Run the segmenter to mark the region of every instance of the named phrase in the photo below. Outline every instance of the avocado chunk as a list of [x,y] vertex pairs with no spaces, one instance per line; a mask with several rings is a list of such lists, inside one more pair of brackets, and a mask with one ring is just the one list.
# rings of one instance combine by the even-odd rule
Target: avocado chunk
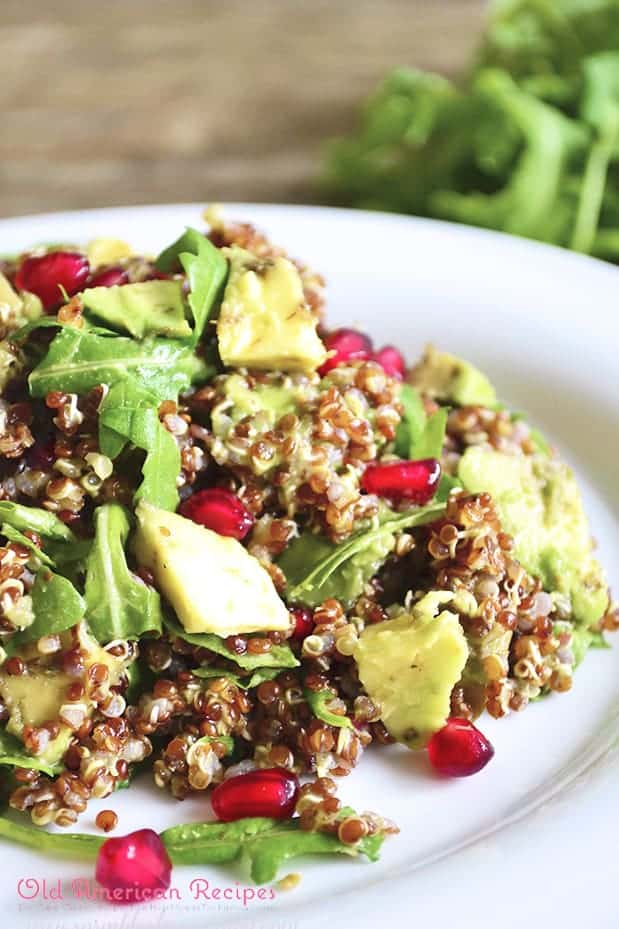
[[[9,717],[6,727],[6,731],[21,739],[24,726],[40,727],[47,722],[58,719],[62,708],[67,702],[67,689],[74,679],[59,670],[30,663],[25,653],[26,673],[22,675],[10,675],[0,668],[0,697],[9,711]],[[80,628],[81,647],[85,655],[85,669],[95,664],[104,664],[108,667],[111,685],[117,683],[126,668],[125,660],[113,656],[98,644],[82,624]],[[49,742],[39,757],[48,764],[54,764],[62,758],[71,738],[72,732],[68,726],[61,724],[58,736]],[[91,711],[93,707],[86,699],[86,710]]]
[[465,488],[473,493],[488,492],[493,496],[504,530],[514,537],[516,557],[528,572],[540,578],[545,589],[550,592],[558,592],[570,598],[572,619],[589,627],[597,623],[608,607],[609,597],[604,571],[592,554],[593,548],[589,527],[578,486],[570,468],[557,460],[542,455],[514,456],[481,447],[469,447],[460,460],[458,474]]
[[6,308],[14,313],[18,313],[21,309],[22,305],[22,301],[20,297],[13,288],[4,274],[0,273],[0,308],[4,309]]
[[455,598],[450,591],[435,591],[427,594],[409,609],[402,609],[395,618],[366,627],[360,638],[354,654],[360,679],[371,699],[382,707],[381,718],[388,731],[396,740],[414,748],[422,747],[434,732],[443,727],[449,715],[451,691],[460,678],[468,657],[468,645],[457,615],[441,608]]
[[433,346],[428,346],[420,362],[412,369],[409,380],[419,391],[441,402],[452,403],[461,406],[475,405],[486,406],[494,406],[497,402],[496,391],[486,376],[471,364],[450,354],[437,351]]
[[292,262],[282,257],[262,260],[234,245],[227,252],[230,262],[230,270],[217,325],[217,333],[220,355],[225,366],[287,371],[314,371],[326,360],[326,351],[316,332],[317,321],[305,301],[301,278],[298,271]]
[[142,338],[150,334],[176,338],[185,338],[191,335],[191,328],[185,317],[184,303],[181,283],[177,281],[154,280],[119,286],[90,288],[83,291],[80,297],[86,308],[99,319],[113,328],[126,331],[135,338]]
[[290,626],[290,615],[277,593],[269,575],[256,559],[235,539],[222,536],[179,515],[158,509],[142,500],[137,509],[138,526],[134,541],[134,548],[138,563],[152,571],[159,590],[168,600],[186,631],[190,633],[213,633],[222,637],[237,634],[264,631],[287,631]]
[[86,251],[87,257],[92,270],[102,266],[111,265],[124,260],[131,256],[133,253],[131,246],[125,241],[107,237],[102,237],[92,240],[88,245]]

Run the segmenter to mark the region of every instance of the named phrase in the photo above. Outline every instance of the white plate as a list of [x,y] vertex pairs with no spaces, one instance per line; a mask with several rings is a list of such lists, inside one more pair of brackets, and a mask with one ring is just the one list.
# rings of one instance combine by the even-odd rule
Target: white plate
[[[278,892],[274,902],[254,901],[246,905],[191,899],[190,881],[206,877],[212,887],[249,887],[244,870],[177,869],[174,878],[181,900],[122,909],[72,898],[70,879],[92,875],[92,864],[63,863],[2,843],[4,866],[0,895],[10,927],[204,927],[274,927],[288,929],[333,925],[367,927],[389,921],[393,926],[468,927],[560,926],[564,929],[616,927],[619,923],[616,883],[619,872],[616,846],[619,713],[619,650],[590,652],[569,694],[551,697],[508,719],[481,721],[497,750],[492,764],[475,778],[445,782],[432,777],[423,758],[399,748],[367,753],[359,769],[340,786],[344,799],[360,809],[372,808],[399,821],[402,835],[387,842],[377,865],[337,859],[292,863],[304,876],[295,892]],[[336,324],[358,323],[380,343],[394,342],[414,357],[428,340],[475,363],[488,372],[508,405],[525,411],[557,443],[581,475],[600,554],[617,588],[619,417],[619,274],[615,268],[559,250],[466,227],[386,215],[315,208],[231,205],[226,215],[255,222],[291,251],[325,273],[329,286],[329,319]],[[0,222],[0,253],[18,250],[38,241],[82,241],[105,234],[128,239],[139,248],[154,251],[176,237],[185,225],[201,225],[201,207],[183,205],[107,210],[22,218]],[[112,806],[119,811],[122,831],[141,826],[161,827],[203,816],[203,800],[176,804],[156,789],[141,785],[89,808],[81,826],[90,832],[97,809]],[[38,897],[20,901],[16,883],[27,877],[38,883]],[[42,900],[42,878],[52,887],[62,879],[63,901]],[[21,889],[34,895],[36,882]]]

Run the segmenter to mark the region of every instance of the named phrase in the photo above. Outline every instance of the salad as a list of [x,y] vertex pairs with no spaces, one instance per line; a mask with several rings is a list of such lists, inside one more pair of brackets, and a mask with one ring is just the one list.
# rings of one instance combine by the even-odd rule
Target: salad
[[[535,428],[500,404],[490,381],[470,363],[429,345],[410,365],[395,346],[375,347],[368,336],[351,328],[330,329],[324,315],[324,280],[248,224],[227,221],[211,208],[206,232],[188,229],[156,258],[138,255],[122,240],[98,239],[85,246],[47,245],[0,261],[0,772],[5,807],[0,819],[0,837],[55,854],[94,858],[98,882],[115,899],[143,899],[170,886],[171,866],[249,860],[256,883],[272,882],[287,861],[308,854],[342,854],[376,860],[382,843],[398,826],[377,813],[343,807],[336,786],[370,752],[395,742],[427,754],[428,768],[446,777],[474,775],[492,760],[493,748],[474,723],[484,711],[497,718],[572,687],[574,673],[589,647],[606,647],[604,633],[619,626],[573,474]],[[68,832],[94,799],[110,798],[95,820],[103,834],[118,827],[113,796],[138,773],[178,800],[200,792],[210,799],[203,822],[183,823],[159,834],[148,827],[120,837]]]

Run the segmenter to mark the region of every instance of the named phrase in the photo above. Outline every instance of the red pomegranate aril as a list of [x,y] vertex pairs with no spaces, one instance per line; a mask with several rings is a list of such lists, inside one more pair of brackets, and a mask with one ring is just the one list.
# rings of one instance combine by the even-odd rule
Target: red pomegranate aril
[[427,747],[430,762],[438,773],[451,777],[464,777],[472,775],[483,769],[494,756],[494,749],[488,740],[469,720],[462,718],[450,718],[444,727],[432,736]]
[[288,819],[294,814],[299,791],[299,783],[296,775],[282,768],[270,768],[258,770],[232,777],[218,785],[211,794],[211,802],[213,810],[220,821],[228,822],[247,817],[268,817],[278,819]]
[[221,488],[209,488],[195,493],[181,504],[179,511],[181,515],[221,535],[231,537],[240,541],[244,539],[254,524],[254,518],[239,498],[231,491]]
[[103,287],[121,286],[129,283],[129,278],[127,272],[123,269],[119,267],[113,267],[101,271],[93,275],[88,282],[88,288]]
[[417,461],[403,461],[369,466],[364,473],[361,482],[362,489],[369,493],[395,500],[409,500],[414,503],[425,504],[434,496],[440,479],[441,469],[439,462],[435,459],[425,459]]
[[314,627],[313,612],[309,608],[303,607],[294,607],[289,610],[295,621],[295,627],[292,638],[299,641],[305,639],[312,631]]
[[17,271],[15,279],[17,290],[24,290],[35,294],[40,298],[46,311],[52,310],[64,301],[63,290],[70,297],[84,289],[90,270],[87,258],[79,253],[58,251],[39,256],[33,256],[23,259]]
[[400,352],[393,346],[388,345],[373,354],[372,359],[376,362],[381,365],[386,374],[398,380],[403,380],[406,370],[406,366],[404,358]]
[[137,891],[144,890],[156,891],[168,889],[170,885],[172,865],[163,842],[157,833],[150,829],[142,829],[124,836],[107,839],[100,848],[97,859],[95,875],[98,882],[110,892],[117,891],[113,898],[116,902],[136,902],[141,899]]
[[371,339],[365,334],[353,329],[341,328],[330,333],[323,341],[327,350],[335,353],[325,361],[318,371],[321,376],[325,376],[328,372],[340,365],[354,361],[367,360],[371,357],[373,347]]

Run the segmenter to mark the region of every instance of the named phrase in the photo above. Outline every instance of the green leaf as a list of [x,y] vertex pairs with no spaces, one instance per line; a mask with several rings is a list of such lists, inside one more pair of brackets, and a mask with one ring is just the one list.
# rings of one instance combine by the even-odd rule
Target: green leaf
[[[249,859],[252,879],[259,884],[267,883],[275,879],[281,866],[290,859],[313,854],[343,854],[353,857],[364,855],[371,861],[377,861],[384,836],[378,835],[367,837],[355,845],[346,845],[331,834],[301,830],[298,818],[285,822],[263,818],[248,818],[229,823],[189,824],[170,828],[160,834],[173,864],[209,865],[225,863],[235,860],[243,854]],[[341,812],[343,817],[353,815],[353,810],[346,809]]]
[[175,511],[178,504],[177,479],[181,469],[180,453],[175,439],[160,421],[157,398],[132,378],[117,383],[110,389],[101,406],[99,414],[99,442],[102,453],[113,459],[121,452],[127,441],[146,452],[146,457],[142,468],[143,480],[135,496],[135,504],[142,498],[162,509]]
[[179,339],[191,336],[191,329],[185,318],[185,310],[182,283],[177,280],[153,280],[119,286],[89,288],[79,295],[87,310],[113,329],[127,332],[135,338],[142,339],[149,335],[155,335]]
[[178,240],[160,254],[156,262],[158,269],[167,272],[177,269],[180,264],[186,273],[189,286],[188,302],[194,319],[193,345],[200,340],[214,307],[221,297],[228,274],[228,263],[222,252],[197,230],[189,228]]
[[376,538],[347,560],[322,583],[300,592],[299,587],[307,576],[308,568],[326,559],[334,553],[337,547],[323,536],[309,532],[305,532],[291,542],[279,560],[278,565],[286,576],[288,588],[286,595],[289,602],[294,602],[295,596],[299,595],[301,602],[309,606],[317,606],[328,599],[337,599],[347,606],[360,596],[369,580],[376,575],[393,549],[395,541],[393,534],[387,533]]
[[4,729],[0,728],[0,765],[14,766],[39,771],[52,777],[58,774],[64,767],[62,763],[51,764],[26,752],[22,742]]
[[254,836],[277,827],[277,820],[266,818],[246,818],[228,823],[192,823],[175,826],[162,831],[161,837],[174,864],[218,864],[237,860],[247,840]]
[[50,833],[39,827],[16,823],[0,815],[0,837],[32,849],[38,852],[48,852],[55,856],[66,856],[79,860],[90,860],[95,859],[101,846],[105,840],[105,836],[71,833]]
[[[290,577],[290,568],[287,575],[291,584],[286,592],[288,602],[313,602],[308,597],[312,598],[316,592],[323,589],[331,577],[344,571],[348,563],[366,551],[369,547],[386,540],[395,533],[431,522],[439,518],[445,510],[445,503],[434,503],[424,507],[419,507],[401,514],[394,514],[390,511],[379,524],[369,529],[359,531],[343,542],[334,546],[330,544],[328,553],[324,549],[313,561],[307,560],[299,573],[294,577]],[[288,562],[282,558],[279,563],[285,573]]]
[[276,678],[281,672],[281,667],[262,667],[255,670],[248,676],[242,676],[234,672],[213,667],[208,666],[192,669],[191,673],[195,676],[204,679],[224,678],[231,681],[242,689],[249,690],[266,681],[270,681]]
[[332,712],[329,708],[329,704],[335,697],[332,691],[327,689],[319,691],[314,691],[309,688],[304,688],[304,695],[313,713],[316,717],[329,725],[337,727],[352,728],[353,724],[349,717]]
[[249,652],[239,655],[232,651],[221,637],[211,633],[187,633],[179,623],[168,616],[164,616],[164,624],[169,633],[176,636],[193,645],[207,649],[235,663],[240,667],[246,670],[252,670],[269,667],[280,669],[298,667],[299,663],[288,645],[273,645],[269,651],[263,654],[253,654]]
[[66,542],[75,542],[75,537],[71,530],[54,514],[44,509],[26,506],[8,501],[0,501],[0,520],[22,532],[29,530],[49,539]]
[[30,391],[33,397],[43,397],[51,390],[83,393],[101,384],[112,385],[131,376],[160,400],[175,399],[180,391],[187,389],[195,379],[207,379],[209,370],[190,348],[174,340],[148,338],[141,343],[125,337],[103,335],[65,327],[53,340],[46,355],[29,376]]
[[[263,884],[275,880],[282,865],[289,860],[307,855],[322,854],[343,854],[352,857],[364,855],[371,861],[377,861],[385,837],[379,834],[366,837],[355,845],[344,844],[334,835],[322,832],[301,830],[297,819],[282,823],[270,830],[257,833],[244,843],[244,851],[251,863],[251,877],[256,884]],[[346,808],[341,811],[341,819],[354,814],[353,810]]]
[[41,564],[47,565],[49,567],[54,567],[54,562],[50,557],[29,538],[16,529],[8,523],[2,523],[0,530],[0,535],[6,537],[9,541],[20,545],[28,549],[38,561]]
[[152,588],[148,586],[129,570],[124,551],[130,528],[129,518],[123,507],[118,504],[106,504],[95,509],[95,540],[87,560],[85,589],[86,613],[89,626],[96,638],[103,644],[116,639],[137,639],[146,632],[162,632],[162,615],[159,594]]
[[69,579],[54,573],[44,566],[38,571],[30,594],[34,620],[29,626],[15,633],[4,641],[7,654],[17,654],[24,646],[36,641],[43,636],[63,632],[75,625],[84,617],[86,607],[84,600]]
[[404,409],[403,415],[396,433],[395,452],[401,459],[409,459],[411,449],[422,435],[427,419],[422,399],[418,391],[409,384],[402,384],[400,399]]
[[445,503],[453,489],[458,488],[462,486],[462,482],[448,474],[443,474],[441,477],[438,489],[436,495],[436,502],[441,503]]
[[421,460],[429,458],[434,458],[440,460],[445,439],[446,426],[449,413],[448,408],[442,407],[426,419],[422,432],[416,440],[412,440],[408,456],[410,460]]

